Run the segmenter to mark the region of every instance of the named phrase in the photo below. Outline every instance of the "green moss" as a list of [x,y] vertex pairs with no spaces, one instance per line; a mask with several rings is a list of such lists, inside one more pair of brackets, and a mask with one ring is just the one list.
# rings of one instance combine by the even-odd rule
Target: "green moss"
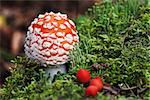
[[149,54],[150,50],[149,48],[150,44],[149,39],[150,41],[150,26],[149,22],[150,16],[149,17],[150,12],[149,7],[145,7],[135,2],[139,2],[137,0],[133,0],[132,5],[130,0],[126,3],[118,2],[115,4],[109,3],[107,2],[103,5],[97,5],[90,9],[86,16],[82,16],[80,17],[76,20],[77,24],[77,28],[80,36],[80,45],[74,55],[78,53],[78,54],[82,53],[79,55],[81,59],[75,59],[74,61],[80,65],[84,65],[88,67],[94,63],[104,63],[109,64],[109,68],[107,72],[108,73],[104,75],[105,78],[106,76],[105,81],[111,83],[111,84],[124,83],[124,82],[129,84],[133,86],[138,84],[136,83],[142,79],[143,83],[147,83],[147,79],[145,76],[145,72],[149,69],[150,63],[150,59]]

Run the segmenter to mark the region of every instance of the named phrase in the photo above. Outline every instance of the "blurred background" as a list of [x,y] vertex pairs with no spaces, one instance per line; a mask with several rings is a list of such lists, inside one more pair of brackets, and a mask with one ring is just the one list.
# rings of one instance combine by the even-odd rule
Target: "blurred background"
[[69,18],[75,18],[79,16],[80,15],[84,14],[86,10],[97,2],[98,3],[102,2],[100,1],[102,0],[45,0],[38,0],[34,1],[30,0],[12,0],[8,1],[4,0],[0,0],[0,88],[3,83],[5,78],[9,75],[10,75],[9,69],[10,69],[12,65],[11,66],[10,60],[17,56],[18,55],[23,55],[24,53],[24,49],[23,47],[24,41],[28,27],[33,19],[38,16],[38,14],[52,11],[55,12],[59,12],[68,14]]

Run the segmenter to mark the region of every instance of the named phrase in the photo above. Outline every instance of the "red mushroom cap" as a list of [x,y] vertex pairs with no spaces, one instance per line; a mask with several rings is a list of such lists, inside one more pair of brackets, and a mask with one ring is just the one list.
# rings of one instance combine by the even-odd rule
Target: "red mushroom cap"
[[27,35],[25,41],[25,46],[24,44],[25,49],[25,53],[27,56],[27,57],[35,60],[38,61],[43,64],[57,65],[66,63],[67,62],[69,58],[68,55],[71,49],[72,50],[74,48],[74,44],[77,42],[79,42],[79,38],[77,34],[77,30],[75,28],[75,24],[69,19],[68,19],[66,14],[57,13],[49,12],[51,13],[40,14],[37,19],[36,17],[34,20],[31,24],[28,29]]

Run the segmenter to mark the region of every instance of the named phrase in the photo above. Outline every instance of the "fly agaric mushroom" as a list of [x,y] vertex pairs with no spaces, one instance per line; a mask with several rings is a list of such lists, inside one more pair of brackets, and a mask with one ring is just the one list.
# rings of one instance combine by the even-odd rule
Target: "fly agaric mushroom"
[[41,64],[45,66],[54,65],[49,67],[50,70],[47,72],[50,73],[52,78],[53,78],[54,74],[55,74],[59,71],[65,72],[64,65],[63,68],[59,66],[63,64],[65,64],[69,59],[68,53],[74,48],[74,44],[78,42],[79,42],[79,38],[77,34],[77,30],[76,30],[74,22],[72,20],[68,19],[66,14],[57,13],[49,12],[51,13],[40,14],[37,19],[36,17],[34,20],[31,24],[28,29],[24,47],[25,47],[25,53],[27,56],[29,58],[41,63]]

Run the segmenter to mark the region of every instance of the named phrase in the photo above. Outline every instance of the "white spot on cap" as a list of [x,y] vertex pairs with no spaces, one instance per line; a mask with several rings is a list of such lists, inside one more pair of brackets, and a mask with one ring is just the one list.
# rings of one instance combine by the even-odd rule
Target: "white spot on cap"
[[48,59],[51,60],[55,60],[55,57],[57,56],[52,56]]
[[33,22],[30,24],[35,24],[39,21],[38,20],[36,17]]
[[72,43],[73,40],[71,39],[65,38],[65,39],[68,43]]
[[50,47],[52,44],[49,42],[44,42],[43,45],[44,48]]
[[57,60],[58,61],[62,62],[61,61],[63,60],[62,56],[59,57],[58,55]]
[[59,29],[57,28],[53,29],[56,31]]
[[73,38],[75,41],[79,41],[79,37],[78,36],[74,36]]
[[29,57],[31,57],[30,53],[26,50],[25,49],[25,54]]
[[35,36],[33,37],[32,38],[31,42],[33,43],[39,39]]
[[62,56],[57,56],[57,62],[61,62],[63,60]]
[[71,39],[73,39],[73,36],[71,34],[67,34],[66,37],[66,38]]
[[51,25],[51,23],[48,23],[47,26],[48,29],[51,29],[55,26]]
[[53,43],[53,39],[52,38],[48,36],[47,39],[47,41],[51,41],[49,42]]
[[49,36],[49,33],[45,33],[41,34],[41,36],[45,37]]
[[38,48],[38,49],[42,49],[43,47],[39,45]]
[[45,15],[40,14],[38,17],[39,18],[44,18]]
[[52,18],[49,16],[47,16],[45,17],[46,21],[48,21]]
[[34,28],[34,29],[36,33],[40,33],[41,29],[39,28]]
[[60,24],[60,28],[62,29],[66,29],[66,26],[62,24]]
[[44,53],[48,56],[50,56],[51,55],[49,51],[47,51]]
[[62,62],[57,62],[57,65],[60,65],[61,63]]
[[32,52],[32,54],[35,58],[37,53],[36,52]]
[[67,19],[67,15],[66,14],[62,14],[60,15],[63,19]]
[[39,39],[38,42],[39,45],[42,45],[43,40],[41,39]]
[[52,22],[53,25],[57,26],[59,24],[56,22]]
[[32,34],[33,30],[32,25],[31,27],[30,25],[28,29]]
[[52,49],[50,51],[51,54],[56,54],[58,52],[56,50]]
[[53,45],[53,49],[55,49],[55,51],[58,47],[59,46]]
[[73,29],[71,30],[73,34],[77,35],[77,31],[76,33]]
[[67,34],[65,40],[69,42],[70,43],[72,43],[73,39],[73,36],[71,34]]
[[63,23],[68,26],[67,27],[71,28],[71,25],[66,21]]
[[41,52],[40,50],[41,55],[45,55],[46,50],[42,50]]
[[57,38],[58,43],[59,42],[63,42],[65,40],[62,38]]
[[63,46],[64,48],[68,50],[71,49],[71,45],[67,43],[66,42]]
[[57,16],[55,17],[54,18],[54,19],[59,20],[61,20],[61,17]]
[[45,15],[46,15],[50,14],[46,12]]
[[[50,57],[48,58],[46,59],[48,60],[52,60],[52,58]],[[49,50],[48,52],[50,52]],[[50,55],[51,55],[51,54],[50,53]]]
[[29,49],[28,45],[27,47],[27,41],[26,44],[24,46],[25,49]]
[[74,26],[75,26],[74,22],[71,20],[69,20],[69,23]]
[[49,13],[53,15],[55,13],[51,12]]
[[53,33],[48,36],[51,38],[56,38],[56,35]]
[[58,51],[59,55],[61,55],[65,53],[65,50],[61,48],[59,48]]
[[58,11],[57,15],[61,15],[60,11],[59,13]]
[[31,34],[29,33],[31,32],[27,31],[27,36]]
[[65,33],[63,32],[57,32],[56,35],[59,36],[63,36],[64,38]]
[[[38,52],[39,52],[38,48],[36,48],[35,47],[34,52],[36,52],[38,56],[39,55]],[[38,46],[37,45],[37,47],[38,47]]]
[[41,21],[40,21],[36,24],[41,25],[44,23]]
[[68,56],[67,55],[63,55],[62,58],[66,60],[67,58],[68,60]]
[[55,60],[52,61],[54,65],[55,64],[58,62]]
[[42,26],[45,28],[47,28],[47,25],[45,24]]

